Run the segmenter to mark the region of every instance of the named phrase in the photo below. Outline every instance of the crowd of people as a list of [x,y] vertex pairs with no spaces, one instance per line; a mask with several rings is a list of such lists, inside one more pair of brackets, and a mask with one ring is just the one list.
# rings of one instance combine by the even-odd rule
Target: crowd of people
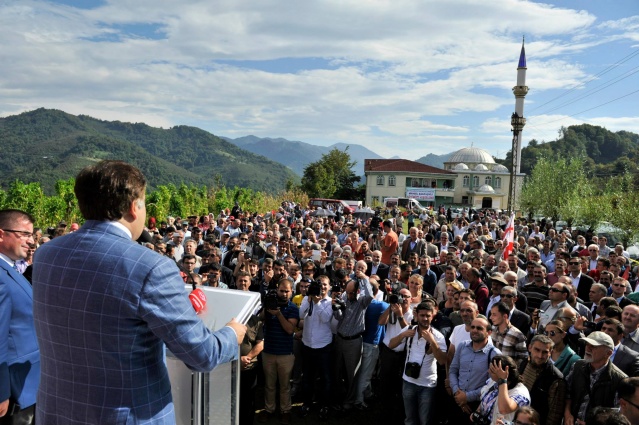
[[[377,398],[386,406],[381,413],[387,423],[493,423],[513,421],[519,409],[530,405],[542,424],[585,423],[592,407],[636,409],[617,396],[617,386],[627,375],[631,386],[639,374],[639,334],[639,313],[636,274],[622,245],[608,248],[606,238],[555,229],[552,223],[516,220],[514,250],[504,258],[504,217],[488,211],[452,219],[443,208],[433,216],[407,214],[391,211],[366,219],[347,215],[329,218],[301,206],[288,203],[266,216],[243,212],[239,205],[216,216],[212,215],[148,223],[154,242],[147,247],[172,257],[182,268],[184,282],[276,294],[279,307],[261,311],[252,325],[258,338],[243,348],[250,366],[261,351],[261,365],[264,375],[264,408],[256,419],[264,423],[277,414],[281,423],[289,423],[293,396],[302,399],[301,417],[316,412],[323,420],[340,411],[369,409],[369,400]],[[242,409],[243,423],[253,423],[254,405]],[[255,388],[255,370],[243,382],[245,389]],[[582,379],[591,380],[591,391],[584,392]],[[279,408],[274,397],[279,389]]]
[[[471,211],[471,216],[451,217],[444,207],[430,215],[386,211],[367,217],[341,213],[332,218],[295,203],[283,203],[279,210],[263,214],[244,212],[239,205],[218,214],[149,220],[141,244],[176,263],[185,284],[261,292],[264,307],[251,318],[241,344],[241,387],[240,424],[277,420],[284,425],[291,422],[293,399],[302,401],[298,416],[316,415],[325,421],[347,412],[379,410],[380,423],[397,424],[583,424],[624,423],[639,424],[639,294],[636,268],[622,245],[608,247],[606,237],[555,228],[552,222],[516,219],[514,249],[508,253],[503,238],[508,218],[494,211]],[[33,254],[51,239],[35,230],[27,257],[14,262],[19,271],[30,280]],[[255,417],[257,377],[263,386],[264,406]],[[53,239],[77,230],[60,223]]]

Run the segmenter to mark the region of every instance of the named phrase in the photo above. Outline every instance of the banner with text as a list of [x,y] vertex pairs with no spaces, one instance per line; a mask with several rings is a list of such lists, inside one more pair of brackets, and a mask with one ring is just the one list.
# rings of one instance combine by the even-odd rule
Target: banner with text
[[412,198],[418,200],[431,201],[435,201],[435,195],[436,189],[406,189],[406,198]]

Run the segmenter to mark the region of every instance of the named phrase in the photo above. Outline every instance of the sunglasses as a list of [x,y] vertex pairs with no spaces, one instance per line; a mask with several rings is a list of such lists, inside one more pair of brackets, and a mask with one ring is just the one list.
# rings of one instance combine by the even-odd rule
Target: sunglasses
[[558,330],[556,331],[552,330],[554,331],[544,331],[543,335],[553,337],[559,334],[564,332]]
[[568,264],[573,265],[580,265],[580,263],[578,262],[571,262]]
[[512,294],[501,294],[500,297],[507,298],[514,298],[514,295]]
[[552,286],[549,290],[553,292],[568,293],[567,291],[559,289],[553,287]]

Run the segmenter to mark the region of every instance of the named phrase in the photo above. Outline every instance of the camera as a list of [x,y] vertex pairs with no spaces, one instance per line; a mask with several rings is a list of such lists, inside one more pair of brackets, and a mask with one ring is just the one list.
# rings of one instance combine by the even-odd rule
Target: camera
[[490,425],[491,422],[484,416],[477,412],[473,412],[471,415],[471,420],[474,424],[483,425]]
[[399,294],[391,293],[388,298],[388,302],[391,304],[402,304],[404,301],[404,296],[401,294]]
[[343,291],[341,286],[338,282],[337,284],[333,284],[331,288],[331,293],[341,293]]
[[420,374],[421,366],[419,363],[413,362],[407,362],[405,366],[405,370],[404,371],[405,375],[409,377],[414,379],[418,379]]
[[345,302],[340,298],[338,297],[334,299],[335,304],[332,305],[332,309],[335,311],[342,309],[345,309],[346,307]]
[[312,296],[320,296],[321,292],[321,286],[319,282],[317,281],[312,281],[309,286],[307,291],[307,295]]
[[591,321],[584,321],[583,325],[585,326],[583,327],[590,329],[595,330],[597,325],[595,322]]
[[263,302],[265,310],[274,310],[278,309],[279,305],[279,298],[277,292],[277,290],[273,289],[268,290],[268,291],[264,297],[264,302]]

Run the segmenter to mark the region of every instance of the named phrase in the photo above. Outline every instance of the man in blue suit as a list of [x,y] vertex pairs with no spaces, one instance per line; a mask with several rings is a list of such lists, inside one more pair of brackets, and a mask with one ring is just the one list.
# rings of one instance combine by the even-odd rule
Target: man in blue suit
[[236,357],[246,328],[233,320],[217,332],[211,332],[196,315],[190,303],[177,267],[173,261],[134,242],[142,234],[146,217],[145,200],[146,179],[137,168],[120,161],[103,161],[82,170],[76,179],[75,192],[81,212],[87,221],[79,231],[52,240],[39,249],[34,259],[34,320],[41,352],[42,374],[36,410],[37,422],[43,424],[176,424],[167,369],[163,360],[164,345],[191,369],[204,373]]
[[0,425],[34,424],[36,395],[40,376],[40,359],[33,319],[33,297],[31,285],[15,268],[16,261],[25,258],[29,249],[29,243],[33,243],[33,218],[26,213],[18,210],[1,210],[0,215]]

